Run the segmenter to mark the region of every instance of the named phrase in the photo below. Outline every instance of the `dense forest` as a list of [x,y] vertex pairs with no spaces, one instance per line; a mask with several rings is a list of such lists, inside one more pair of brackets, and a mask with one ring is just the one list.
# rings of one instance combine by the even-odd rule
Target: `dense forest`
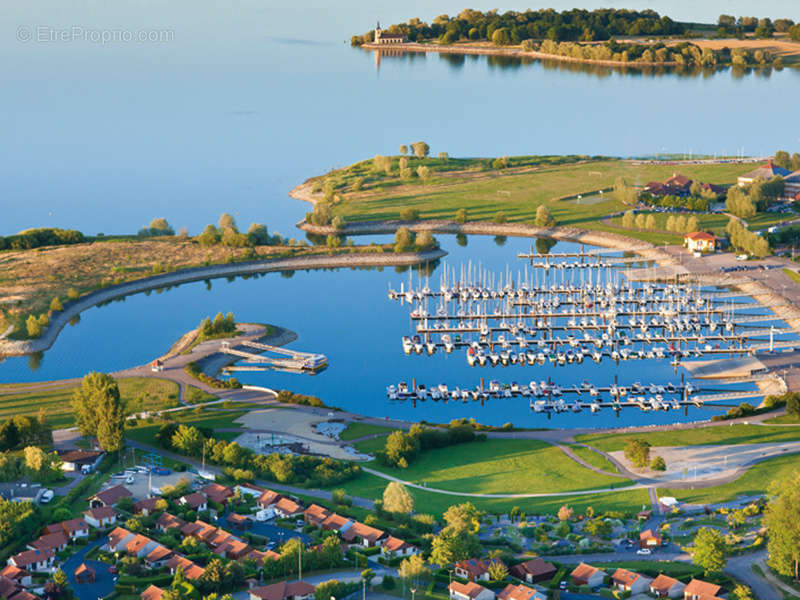
[[[630,36],[649,35],[656,36],[679,35],[686,33],[686,26],[650,10],[638,11],[619,9],[600,9],[591,11],[579,9],[559,12],[552,9],[532,10],[521,12],[511,11],[500,14],[497,10],[483,12],[466,8],[456,16],[441,15],[428,24],[417,18],[411,19],[406,23],[394,25],[388,28],[388,32],[405,34],[410,41],[438,40],[443,43],[451,43],[461,40],[493,40],[497,31],[502,32],[497,36],[508,37],[508,44],[519,44],[528,39],[549,39],[555,41],[587,41],[608,40],[616,36]],[[353,36],[351,43],[357,45],[372,40],[373,32],[368,32],[362,36]]]

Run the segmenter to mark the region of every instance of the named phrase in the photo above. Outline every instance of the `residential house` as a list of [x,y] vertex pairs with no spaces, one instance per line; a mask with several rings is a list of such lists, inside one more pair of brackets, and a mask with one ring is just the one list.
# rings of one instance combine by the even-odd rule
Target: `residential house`
[[569,574],[574,584],[579,586],[586,585],[592,588],[600,586],[603,582],[605,574],[602,570],[582,562]]
[[85,563],[81,563],[74,571],[74,576],[77,584],[95,583],[96,579],[96,573],[94,569]]
[[523,585],[517,585],[509,584],[497,594],[498,600],[546,600],[547,596],[531,587]]
[[283,497],[283,496],[271,490],[266,490],[258,497],[257,504],[261,510],[270,508],[270,507]]
[[103,547],[103,549],[109,552],[113,552],[124,551],[128,542],[134,538],[135,534],[122,527],[116,527],[107,535],[107,542]]
[[383,542],[388,537],[387,533],[383,531],[364,524],[360,522],[356,522],[342,534],[342,539],[351,544],[355,545],[359,545],[366,548],[380,546]]
[[248,528],[251,524],[251,519],[247,516],[235,513],[230,513],[226,518],[228,525],[234,528],[240,530],[244,530]]
[[32,578],[30,573],[24,569],[11,565],[6,565],[0,572],[0,577],[12,580],[19,585],[23,587],[32,586]]
[[675,599],[683,596],[686,584],[663,574],[659,574],[650,584],[650,593],[660,598],[668,598]]
[[260,565],[263,564],[266,559],[275,560],[280,559],[280,554],[271,550],[267,550],[263,552],[256,550],[251,548],[243,558],[246,559],[251,559],[255,561]]
[[640,548],[651,548],[661,547],[663,541],[663,537],[658,533],[649,529],[640,533]]
[[454,573],[456,577],[473,581],[490,581],[489,568],[494,563],[504,564],[498,559],[486,560],[474,558],[458,562],[454,566]]
[[684,600],[712,600],[717,597],[722,588],[720,586],[697,579],[692,579],[686,586],[684,590]]
[[304,510],[304,519],[306,523],[321,527],[322,523],[332,514],[329,510],[317,504],[313,504]]
[[180,529],[187,524],[184,520],[164,511],[158,518],[155,525],[158,531],[165,532],[174,529]]
[[156,586],[151,584],[141,594],[141,600],[161,600],[164,590]]
[[478,584],[471,581],[464,583],[453,581],[448,588],[450,600],[494,600],[495,596],[494,592]]
[[354,525],[354,521],[340,515],[333,513],[323,521],[321,525],[323,529],[338,531],[341,535]]
[[541,557],[536,558],[516,565],[510,569],[510,574],[528,583],[536,583],[541,581],[550,580],[554,577],[557,571],[556,567],[551,563],[544,561]]
[[157,547],[158,543],[146,536],[137,533],[133,538],[129,540],[125,546],[125,551],[130,555],[139,558],[145,557]]
[[784,178],[784,199],[788,201],[793,201],[800,200],[800,170],[798,170],[785,177]]
[[650,509],[640,511],[637,515],[637,519],[640,521],[646,521],[650,519],[652,515],[652,510]]
[[199,490],[209,500],[221,504],[226,504],[229,498],[234,495],[234,491],[232,488],[215,483],[211,483]]
[[254,496],[257,498],[266,491],[265,488],[262,488],[253,484],[237,484],[234,489],[238,490],[242,495],[248,494],[246,495]]
[[232,536],[216,548],[214,552],[219,555],[229,559],[238,561],[244,559],[252,549],[248,544],[241,540]]
[[193,510],[200,512],[207,510],[207,503],[206,496],[199,492],[195,492],[184,496],[179,499],[178,502],[183,505],[187,506]]
[[30,550],[36,550],[43,551],[48,550],[56,553],[65,550],[69,544],[69,540],[66,535],[62,532],[44,534],[37,539],[28,543],[27,546]]
[[405,541],[390,535],[386,539],[382,544],[380,553],[384,556],[399,557],[407,557],[419,553],[419,549],[415,546]]
[[314,596],[314,586],[304,581],[298,581],[289,583],[285,581],[262,587],[256,587],[249,590],[249,596],[250,600],[311,600]]
[[706,232],[700,231],[688,233],[684,236],[684,243],[690,252],[715,252],[717,238],[713,234]]
[[171,549],[159,544],[145,556],[144,560],[147,567],[152,569],[164,566],[175,554]]
[[202,576],[204,572],[204,569],[190,560],[183,556],[176,554],[166,562],[165,566],[169,569],[170,573],[174,575],[177,569],[180,568],[188,580],[195,580]]
[[144,516],[147,516],[153,513],[156,509],[156,505],[161,498],[153,497],[139,500],[133,506],[135,514],[140,514]]
[[64,533],[69,539],[73,540],[79,538],[86,538],[89,534],[89,523],[84,519],[80,518],[76,518],[58,523],[49,525],[44,529],[44,533]]
[[101,451],[89,451],[76,449],[67,451],[57,452],[62,462],[62,470],[69,472],[76,472],[80,471],[86,473],[94,471],[101,461],[105,453]]
[[283,497],[273,504],[273,508],[276,515],[282,518],[291,518],[303,515],[304,510],[301,505],[287,497]]
[[101,506],[103,507],[92,508],[84,512],[85,521],[91,526],[97,528],[103,528],[115,524],[117,520],[116,511],[111,506]]
[[8,564],[24,570],[36,572],[49,570],[53,565],[55,558],[55,553],[51,550],[26,550],[13,556],[8,559]]
[[132,497],[132,493],[128,489],[121,485],[115,485],[97,493],[89,498],[89,504],[90,508],[106,506],[114,506],[123,498]]
[[6,577],[0,576],[0,597],[9,600],[27,600],[29,599],[38,600],[37,597],[25,591],[20,583],[12,579]]
[[776,166],[770,159],[766,164],[759,167],[752,171],[738,177],[737,182],[740,187],[744,187],[753,183],[759,179],[768,180],[776,176],[785,177],[791,175],[790,171],[781,167]]
[[618,568],[611,577],[613,585],[620,591],[629,592],[633,595],[648,592],[652,579],[643,576],[639,574],[626,569]]

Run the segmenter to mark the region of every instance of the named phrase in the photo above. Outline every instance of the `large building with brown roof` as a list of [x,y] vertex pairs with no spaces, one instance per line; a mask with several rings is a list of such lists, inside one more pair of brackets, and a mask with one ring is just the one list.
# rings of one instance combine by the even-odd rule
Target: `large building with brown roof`
[[511,567],[510,572],[512,575],[528,583],[534,583],[551,579],[555,576],[557,569],[553,564],[545,561],[542,558],[538,557]]

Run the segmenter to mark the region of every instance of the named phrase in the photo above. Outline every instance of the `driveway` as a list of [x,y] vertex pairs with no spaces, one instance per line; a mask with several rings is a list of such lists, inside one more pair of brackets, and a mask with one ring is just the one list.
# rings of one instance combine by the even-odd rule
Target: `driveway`
[[[67,559],[61,566],[67,577],[69,584],[75,595],[80,600],[96,600],[104,597],[113,591],[115,584],[113,577],[108,570],[108,565],[101,561],[85,559],[86,554],[93,548],[101,546],[106,539],[102,538],[89,543]],[[94,569],[96,574],[96,581],[92,583],[76,583],[74,572],[84,562],[90,567]]]
[[247,529],[240,532],[228,526],[226,522],[227,512],[225,515],[217,518],[217,525],[234,532],[240,535],[245,531],[268,538],[272,542],[276,542],[279,546],[289,539],[296,538],[301,540],[307,544],[311,542],[310,536],[294,530],[280,527],[270,523],[251,520]]

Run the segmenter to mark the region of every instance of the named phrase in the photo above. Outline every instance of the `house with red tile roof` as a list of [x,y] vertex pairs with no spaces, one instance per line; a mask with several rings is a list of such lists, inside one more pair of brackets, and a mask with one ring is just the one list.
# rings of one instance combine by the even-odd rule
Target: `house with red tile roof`
[[141,558],[146,556],[155,549],[158,543],[146,536],[137,533],[131,540],[129,540],[125,546],[125,550],[129,555]]
[[252,549],[247,543],[234,537],[231,537],[217,547],[214,552],[219,555],[229,559],[238,561],[243,560]]
[[306,508],[303,514],[305,522],[312,525],[319,526],[331,515],[331,511],[317,504],[313,504]]
[[592,588],[600,586],[604,582],[605,573],[601,570],[585,563],[582,562],[569,574],[574,584],[579,586],[583,585],[587,585]]
[[454,573],[456,577],[473,581],[489,581],[490,578],[489,571],[490,566],[494,563],[504,564],[498,559],[488,559],[488,560],[472,558],[455,563],[454,568]]
[[145,564],[150,568],[159,568],[165,565],[175,554],[171,549],[159,544],[144,557]]
[[323,529],[337,531],[343,534],[346,531],[355,523],[350,519],[337,514],[333,513],[322,522],[321,525]]
[[282,497],[272,505],[276,515],[282,518],[291,518],[302,515],[304,511],[303,507],[301,505],[287,497]]
[[149,498],[142,499],[134,503],[133,507],[135,514],[140,514],[146,517],[156,511],[156,505],[161,498],[153,497]]
[[357,521],[352,526],[342,533],[342,539],[351,544],[361,546],[367,548],[372,547],[381,546],[388,537],[388,533]]
[[156,528],[158,531],[165,532],[174,529],[180,529],[187,524],[184,520],[169,513],[165,512],[160,515],[156,521]]
[[257,505],[262,509],[268,509],[280,499],[284,496],[275,492],[271,490],[265,490],[259,497],[257,501]]
[[744,187],[749,185],[760,179],[769,180],[777,176],[785,177],[790,175],[792,172],[776,165],[770,159],[767,163],[753,170],[738,177],[737,182],[740,187]]
[[0,571],[0,577],[12,580],[19,585],[25,587],[32,585],[32,578],[29,572],[26,570],[9,564]]
[[183,556],[175,554],[172,558],[168,560],[165,566],[169,569],[170,573],[174,575],[177,569],[180,568],[188,580],[195,580],[202,576],[204,572],[204,569],[190,560]]
[[91,526],[97,528],[103,528],[115,524],[117,520],[116,512],[113,507],[104,507],[91,508],[84,512],[84,520]]
[[49,570],[52,566],[55,559],[55,553],[50,550],[26,550],[13,556],[8,559],[8,564],[29,571],[37,572]]
[[663,542],[663,537],[658,533],[649,529],[640,533],[640,548],[649,548],[660,547]]
[[253,588],[249,590],[250,600],[311,600],[314,595],[315,586],[303,581],[297,581],[289,583],[285,581],[266,586]]
[[714,252],[716,248],[716,244],[717,238],[713,234],[702,231],[698,231],[685,234],[684,239],[684,243],[690,252]]
[[399,557],[407,557],[419,553],[419,549],[415,546],[405,541],[390,535],[386,538],[381,547],[380,554],[384,556]]
[[458,581],[454,581],[449,584],[448,591],[450,600],[494,600],[495,596],[494,592],[478,584],[471,581],[464,583]]
[[674,599],[683,597],[684,592],[686,585],[678,580],[660,573],[650,584],[650,593],[660,598],[669,598]]
[[207,500],[205,495],[199,492],[193,492],[182,497],[177,501],[181,504],[187,506],[193,510],[201,512],[207,510]]
[[77,584],[94,583],[96,579],[96,573],[94,569],[85,563],[81,563],[74,571],[74,576]]
[[510,574],[528,583],[534,583],[547,580],[548,581],[554,577],[557,571],[556,567],[551,563],[545,561],[540,557],[538,557],[511,567]]
[[232,488],[215,483],[211,483],[198,490],[209,500],[221,504],[226,504],[229,498],[234,495],[234,491]]
[[32,550],[38,550],[42,551],[46,550],[50,550],[56,553],[66,549],[69,543],[67,536],[62,532],[53,533],[45,534],[27,544],[27,547]]
[[151,584],[141,594],[141,600],[161,600],[164,590],[156,586]]
[[633,595],[648,592],[651,581],[653,580],[634,572],[626,569],[618,568],[611,576],[612,584],[620,591],[629,592]]
[[106,543],[103,547],[104,550],[111,552],[124,551],[127,544],[136,535],[123,527],[117,527],[108,534]]
[[52,524],[45,527],[44,533],[63,533],[70,539],[89,537],[89,524],[84,518],[75,518],[58,523]]
[[509,584],[497,594],[498,600],[546,600],[547,596],[531,587],[521,584],[517,585]]
[[684,590],[684,600],[709,600],[717,598],[722,588],[720,586],[697,579],[692,579],[687,585]]
[[27,600],[29,599],[38,600],[37,597],[25,591],[22,585],[16,581],[6,577],[0,576],[0,597],[9,600]]
[[89,507],[92,508],[103,506],[114,506],[123,498],[132,497],[132,493],[128,489],[121,485],[115,485],[97,493],[89,498]]

